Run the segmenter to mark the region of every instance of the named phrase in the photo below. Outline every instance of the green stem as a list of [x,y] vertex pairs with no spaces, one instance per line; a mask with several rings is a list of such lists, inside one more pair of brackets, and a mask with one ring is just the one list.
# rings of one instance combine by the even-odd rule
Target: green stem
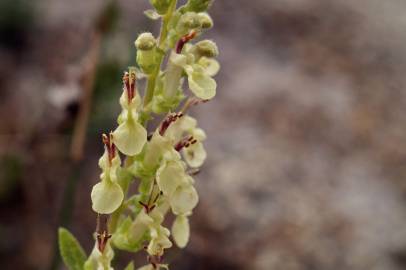
[[[153,72],[148,76],[146,88],[143,103],[144,113],[147,106],[151,101],[153,97],[156,83],[157,76],[159,75],[160,68],[162,64],[165,54],[165,50],[164,46],[168,33],[168,24],[176,8],[177,0],[172,0],[171,4],[166,15],[162,19],[161,31],[159,39],[158,44],[159,55],[157,61],[159,63]],[[119,219],[123,211],[127,208],[127,204],[124,203],[125,199],[119,208],[111,215],[109,223],[109,229],[110,233],[114,233],[117,228]],[[126,198],[126,196],[131,179],[125,179],[122,184],[122,187]],[[143,123],[145,127],[147,124],[147,120]]]
[[[127,206],[124,202],[125,200],[125,198],[119,208],[112,213],[110,218],[109,225],[109,231],[110,233],[114,233],[116,231],[119,219],[122,213],[127,207]],[[123,177],[120,184],[123,190],[124,196],[125,197],[127,197],[127,195],[130,183],[132,179],[132,177],[128,175],[127,175]]]
[[162,50],[164,50],[164,43],[167,37],[168,31],[168,27],[167,27],[170,20],[176,7],[176,4],[177,0],[173,0],[168,10],[167,14],[163,17],[162,22],[161,31],[158,43],[158,48]]
[[[156,68],[151,75],[148,76],[147,80],[147,84],[144,98],[143,103],[144,109],[145,111],[145,108],[149,103],[152,100],[154,92],[156,82],[156,78],[159,72],[160,66],[159,64],[158,68]],[[161,63],[161,59],[157,59],[160,60]],[[160,58],[162,58],[161,56]]]
[[172,0],[171,5],[169,6],[167,14],[162,19],[161,31],[159,39],[158,44],[159,55],[157,61],[158,64],[153,72],[148,76],[147,80],[147,84],[145,93],[143,103],[144,110],[151,101],[152,100],[156,83],[156,79],[159,74],[160,68],[162,64],[164,57],[165,53],[163,53],[165,50],[164,46],[168,33],[168,24],[176,8],[177,0]]

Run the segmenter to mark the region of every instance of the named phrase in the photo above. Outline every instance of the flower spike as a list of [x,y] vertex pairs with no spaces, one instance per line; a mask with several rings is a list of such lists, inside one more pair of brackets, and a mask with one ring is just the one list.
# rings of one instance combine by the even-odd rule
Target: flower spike
[[[147,262],[136,270],[169,270],[168,265],[162,262],[165,252],[175,244],[180,248],[184,248],[189,241],[190,233],[189,218],[200,200],[196,189],[194,176],[199,172],[207,156],[203,143],[206,138],[205,132],[199,127],[196,119],[187,114],[192,106],[206,102],[216,95],[217,83],[213,77],[219,72],[220,66],[216,59],[219,53],[218,47],[214,41],[206,39],[195,41],[195,39],[213,26],[213,21],[207,11],[213,0],[149,0],[154,9],[144,12],[148,17],[155,20],[161,19],[163,23],[159,37],[150,32],[140,33],[134,42],[136,63],[132,64],[120,77],[122,83],[119,101],[121,109],[114,131],[101,135],[104,151],[98,162],[101,172],[99,181],[93,185],[90,195],[92,209],[98,215],[93,250],[85,262],[81,251],[76,261],[65,254],[68,249],[76,253],[79,249],[64,247],[61,254],[69,269],[98,270],[114,270],[112,263],[116,249],[134,252],[144,249],[147,254]],[[137,79],[146,79],[145,90],[141,91],[137,89]],[[147,123],[155,117],[162,120],[154,128],[150,128],[154,122]],[[168,214],[174,215],[173,223],[168,226],[166,218]],[[124,269],[135,269],[132,262]],[[135,181],[137,189],[132,185]]]

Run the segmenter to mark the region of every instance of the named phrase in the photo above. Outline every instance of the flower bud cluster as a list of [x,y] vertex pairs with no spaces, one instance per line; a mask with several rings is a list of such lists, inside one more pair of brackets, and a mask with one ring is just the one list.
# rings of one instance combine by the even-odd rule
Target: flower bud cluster
[[182,89],[184,79],[187,80],[190,91],[198,98],[205,100],[211,99],[215,96],[217,86],[216,82],[212,77],[218,73],[220,66],[215,58],[218,54],[218,49],[215,43],[210,40],[204,40],[200,41],[195,44],[189,44],[187,39],[191,38],[191,35],[186,35],[178,41],[176,48],[170,54],[165,73],[159,79],[159,83],[157,84],[152,108],[154,112],[159,113],[166,112],[179,104],[179,100],[184,97],[184,93]]

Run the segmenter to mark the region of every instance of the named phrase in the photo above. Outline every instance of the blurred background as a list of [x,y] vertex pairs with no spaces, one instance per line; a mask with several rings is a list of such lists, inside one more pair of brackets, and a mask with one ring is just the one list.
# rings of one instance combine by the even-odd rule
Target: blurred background
[[[209,136],[205,143],[209,156],[197,180],[200,202],[191,220],[192,238],[186,250],[171,249],[165,259],[173,269],[294,270],[406,270],[406,30],[406,2],[402,0],[249,0],[216,0],[210,11],[216,26],[205,36],[215,40],[219,46],[222,69],[217,77],[218,87],[216,99],[191,110]],[[103,150],[99,135],[115,127],[122,72],[134,62],[135,49],[133,43],[140,31],[159,31],[159,24],[146,18],[142,12],[150,6],[146,0],[122,0],[111,2],[96,0],[0,0],[0,264],[3,269],[64,269],[59,260],[56,244],[56,230],[59,225],[69,227],[89,254],[94,242],[95,214],[91,211],[90,190],[100,174],[97,161]],[[122,267],[132,258],[138,266],[145,264],[145,254],[136,257],[120,252],[114,262]]]

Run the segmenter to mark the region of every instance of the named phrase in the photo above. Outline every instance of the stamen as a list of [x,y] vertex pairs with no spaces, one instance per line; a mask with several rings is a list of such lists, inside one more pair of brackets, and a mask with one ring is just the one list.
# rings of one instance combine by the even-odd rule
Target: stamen
[[161,264],[163,260],[163,257],[162,256],[152,255],[148,255],[147,258],[148,263],[149,263],[154,267],[152,268],[157,269],[160,263]]
[[135,96],[136,94],[135,90],[137,89],[135,89],[136,83],[136,78],[135,71],[130,69],[130,76],[129,81],[131,97],[131,101]]
[[200,169],[198,168],[193,168],[195,169],[190,169],[187,171],[187,175],[188,173],[191,177],[192,176],[196,175],[200,173]]
[[153,193],[154,193],[155,185],[155,181],[154,181],[152,189],[148,199],[148,202],[146,203],[144,203],[140,201],[138,203],[143,206],[144,209],[147,214],[151,212],[157,206],[156,203],[161,195],[163,195],[162,191],[159,191],[157,195],[156,195],[154,199],[152,199]]
[[116,154],[116,147],[113,142],[113,134],[114,133],[110,132],[108,137],[106,134],[102,134],[102,140],[108,153],[109,165],[111,166],[112,164],[112,160],[115,158]]
[[183,48],[185,44],[195,37],[197,33],[196,31],[192,30],[190,33],[184,36],[177,42],[176,47],[176,53],[179,54],[181,53]]
[[127,95],[128,102],[130,103],[131,99],[130,83],[129,80],[129,74],[128,72],[124,72],[123,79],[123,91],[126,91]]
[[193,136],[189,136],[182,139],[174,146],[175,150],[179,152],[181,150],[184,148],[186,148],[193,144],[197,142],[197,141]]
[[169,127],[171,124],[171,123],[175,122],[175,121],[183,116],[183,113],[178,113],[174,114],[171,114],[166,117],[161,124],[159,129],[159,133],[162,137],[163,136],[165,132]]
[[96,232],[97,246],[100,252],[103,253],[107,244],[108,240],[112,237],[112,235],[108,233],[107,225],[108,217],[109,216],[104,216],[103,223],[100,222],[101,217],[99,213],[97,216],[97,227]]
[[184,114],[186,113],[188,109],[192,106],[195,106],[204,103],[208,102],[210,100],[206,99],[204,100],[196,98],[189,98],[184,104],[180,112]]
[[126,91],[129,105],[136,94],[136,78],[135,71],[131,69],[130,68],[130,73],[126,72],[124,72],[123,79],[123,91]]

